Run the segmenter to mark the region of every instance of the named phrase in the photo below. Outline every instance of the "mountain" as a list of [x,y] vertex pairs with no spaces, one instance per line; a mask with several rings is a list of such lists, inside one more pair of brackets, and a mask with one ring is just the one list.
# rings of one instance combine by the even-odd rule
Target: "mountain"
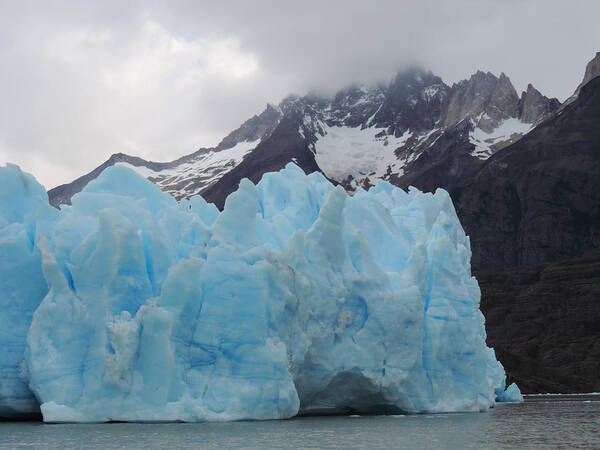
[[[532,87],[519,97],[507,76],[480,72],[465,80],[450,87],[432,73],[418,68],[411,68],[400,73],[387,85],[367,86],[354,86],[340,91],[330,99],[310,94],[303,97],[289,96],[278,105],[284,119],[279,126],[285,129],[287,140],[274,142],[278,134],[274,133],[266,139],[248,156],[249,161],[258,158],[271,170],[281,168],[289,161],[298,162],[305,171],[321,170],[330,180],[343,185],[351,193],[359,187],[367,188],[382,179],[404,187],[408,179],[436,166],[441,155],[448,155],[461,161],[453,175],[456,181],[473,173],[494,152],[517,139],[556,110],[560,105],[557,100],[544,97]],[[264,172],[257,164],[244,164],[202,194],[221,207],[227,194],[235,189],[241,177],[257,180]],[[299,162],[304,160],[309,161],[307,165]],[[284,162],[281,155],[288,155]]]
[[368,188],[382,178],[402,187],[414,178],[437,167],[446,156],[456,160],[449,185],[470,175],[493,153],[522,136],[559,107],[557,99],[548,99],[531,86],[519,97],[508,77],[479,71],[467,80],[448,86],[437,76],[415,66],[397,74],[389,83],[372,86],[351,86],[328,98],[312,94],[301,97],[289,96],[277,106],[268,105],[261,114],[250,119],[226,137],[214,148],[204,148],[172,162],[158,163],[123,154],[116,154],[93,171],[69,184],[48,191],[52,205],[70,202],[70,198],[106,167],[116,164],[128,165],[178,199],[198,194],[222,207],[228,194],[235,190],[243,177],[256,181],[266,172],[283,168],[290,160],[299,165],[308,173],[318,170],[334,182],[341,184],[351,193],[359,187]]
[[252,117],[223,139],[216,148],[202,148],[190,154],[171,162],[155,162],[147,161],[141,158],[120,153],[114,154],[104,163],[89,173],[68,184],[62,185],[48,191],[51,205],[69,204],[72,196],[83,189],[89,181],[96,178],[105,168],[117,164],[129,166],[156,184],[164,191],[179,199],[192,196],[201,193],[204,188],[213,184],[235,167],[256,147],[260,140],[266,138],[274,131],[282,117],[280,110],[269,105],[260,115]]
[[494,269],[526,264],[543,263],[582,253],[588,249],[600,246],[600,134],[600,76],[582,87],[577,99],[555,116],[542,123],[518,142],[491,157],[471,179],[452,192],[464,226],[468,229],[474,249],[473,265],[483,269]]
[[579,88],[576,97],[561,112],[548,119],[516,143],[489,158],[472,178],[451,192],[460,219],[471,240],[473,252],[472,263],[482,290],[482,308],[487,320],[488,344],[494,346],[509,375],[526,392],[588,392],[600,390],[600,303],[600,160],[600,77],[595,77]]

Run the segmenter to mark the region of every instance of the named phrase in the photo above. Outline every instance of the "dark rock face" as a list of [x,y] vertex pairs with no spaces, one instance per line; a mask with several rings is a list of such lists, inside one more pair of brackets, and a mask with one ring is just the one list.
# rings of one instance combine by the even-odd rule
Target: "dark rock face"
[[479,272],[477,276],[482,292],[481,308],[486,318],[486,325],[488,345],[493,346],[499,359],[507,371],[508,382],[516,381],[522,391],[528,393],[545,393],[600,392],[600,291],[600,252],[596,250],[579,257],[571,258],[548,264],[518,266],[498,271]]
[[578,99],[557,115],[543,123],[516,143],[491,157],[474,178],[452,192],[459,216],[471,239],[473,250],[473,266],[481,270],[496,269],[525,264],[535,264],[554,261],[567,257],[581,254],[588,249],[600,247],[600,128],[600,76],[583,87]]
[[489,345],[495,347],[509,377],[520,385],[524,392],[587,392],[600,390],[600,207],[600,100],[600,76],[582,87],[577,99],[556,115],[539,126],[518,142],[492,156],[469,182],[455,188],[452,193],[458,214],[471,241],[473,253],[472,264],[482,289],[482,310],[485,314]]
[[307,173],[319,171],[313,154],[309,149],[307,144],[298,131],[297,122],[294,118],[285,116],[281,121],[279,125],[271,135],[257,146],[255,150],[236,167],[221,178],[202,193],[203,197],[208,201],[216,204],[219,209],[223,208],[225,200],[230,193],[236,190],[242,178],[248,178],[254,183],[258,182],[264,173],[281,170],[288,162],[293,161]]
[[481,159],[471,156],[474,146],[469,139],[469,135],[473,128],[472,121],[464,120],[435,136],[435,145],[426,148],[416,160],[407,165],[404,176],[391,175],[389,180],[392,184],[406,189],[411,185],[425,191],[434,192],[436,188],[442,187],[450,192],[456,186],[473,177],[483,163]]

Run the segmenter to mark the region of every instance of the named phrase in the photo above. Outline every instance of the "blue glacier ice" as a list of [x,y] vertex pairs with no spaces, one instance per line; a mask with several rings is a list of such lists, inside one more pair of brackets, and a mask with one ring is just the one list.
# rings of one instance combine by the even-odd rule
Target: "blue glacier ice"
[[17,166],[9,165],[0,169],[0,418],[22,418],[40,413],[38,403],[28,387],[27,380],[23,373],[23,360],[27,335],[34,311],[38,307],[48,290],[41,268],[40,254],[35,245],[36,240],[42,231],[46,231],[57,218],[58,212],[48,205],[48,199],[45,189],[30,175],[22,172]]
[[[351,196],[318,173],[307,175],[292,163],[280,172],[265,174],[257,186],[245,179],[228,198],[222,213],[198,196],[179,203],[145,179],[122,165],[107,169],[59,211],[49,207],[42,187],[13,166],[0,169],[0,188],[16,191],[0,198],[6,206],[0,219],[0,263],[5,271],[0,324],[15,324],[10,334],[0,334],[1,373],[0,408],[40,408],[45,421],[189,421],[287,418],[299,413],[331,413],[483,411],[499,401],[517,401],[521,395],[515,384],[505,390],[505,371],[485,343],[484,319],[479,309],[480,290],[470,270],[470,243],[458,220],[449,195],[441,189],[430,195],[411,188],[408,193],[385,182]],[[19,178],[27,180],[27,189],[17,184]]]

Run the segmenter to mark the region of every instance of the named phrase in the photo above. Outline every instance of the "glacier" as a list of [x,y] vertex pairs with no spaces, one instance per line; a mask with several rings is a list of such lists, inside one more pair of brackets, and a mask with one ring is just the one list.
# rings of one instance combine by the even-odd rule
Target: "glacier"
[[58,211],[48,205],[48,197],[45,190],[31,175],[24,173],[15,165],[0,166],[0,418],[9,418],[13,417],[26,418],[35,416],[39,409],[38,403],[28,386],[27,381],[23,374],[23,362],[27,335],[33,314],[47,293],[48,288],[42,272],[40,253],[35,246],[35,241],[40,234],[49,230],[58,217]]
[[245,178],[227,200],[222,212],[198,196],[179,202],[124,165],[108,168],[59,211],[49,206],[45,190],[31,176],[10,165],[0,168],[0,418],[40,413],[47,422],[153,421],[215,421],[288,418],[300,414],[397,413],[484,411],[499,401],[523,401],[516,384],[506,388],[504,369],[485,343],[484,319],[479,309],[480,290],[470,268],[470,245],[446,191],[439,189],[433,194],[411,188],[406,192],[382,181],[367,191],[360,189],[352,197],[318,173],[307,175],[292,162],[279,172],[265,174],[257,186]]

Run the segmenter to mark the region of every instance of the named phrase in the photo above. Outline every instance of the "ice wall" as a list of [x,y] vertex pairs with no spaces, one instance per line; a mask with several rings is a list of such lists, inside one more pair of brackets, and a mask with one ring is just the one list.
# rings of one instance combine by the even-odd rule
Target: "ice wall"
[[148,181],[123,166],[107,169],[59,212],[32,214],[41,225],[27,240],[32,269],[11,272],[14,286],[30,272],[44,275],[35,294],[15,292],[11,305],[24,304],[29,312],[18,319],[28,333],[26,348],[22,333],[15,339],[25,351],[25,377],[40,402],[45,421],[172,420],[186,421],[285,418],[299,413],[480,411],[489,408],[504,391],[504,371],[486,345],[483,318],[479,310],[479,287],[470,273],[470,247],[445,190],[428,195],[412,189],[407,193],[384,182],[351,197],[317,173],[308,176],[292,163],[278,173],[266,174],[256,186],[245,179],[228,199],[222,213],[199,197],[178,204]]
[[9,165],[0,169],[0,418],[23,418],[39,414],[39,405],[27,385],[27,380],[22,367],[27,334],[33,313],[48,291],[46,282],[42,274],[40,255],[35,246],[39,233],[49,228],[58,216],[58,212],[48,205],[48,199],[45,189],[30,175],[22,172],[17,166]]

